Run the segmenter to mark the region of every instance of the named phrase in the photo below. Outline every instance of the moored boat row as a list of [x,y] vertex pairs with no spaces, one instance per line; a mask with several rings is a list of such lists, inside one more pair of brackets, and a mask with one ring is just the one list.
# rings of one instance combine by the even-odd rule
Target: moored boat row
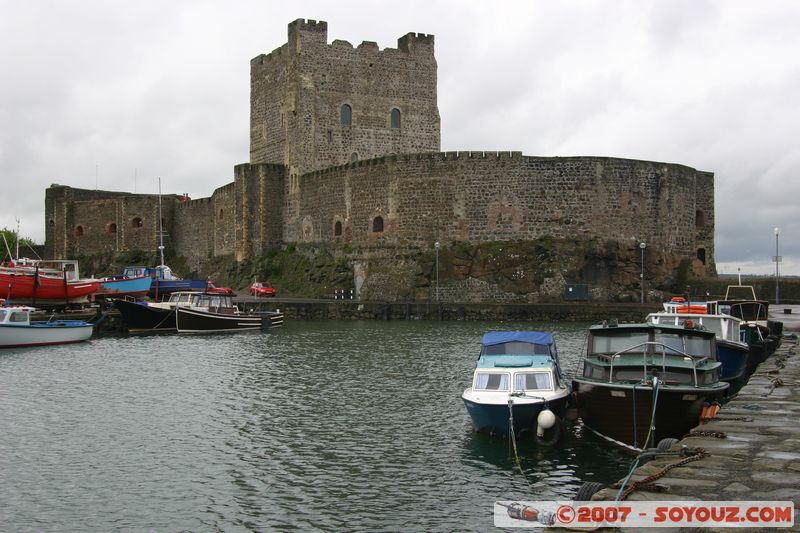
[[462,396],[476,431],[514,439],[527,433],[534,434],[544,443],[541,413],[547,412],[548,428],[561,422],[568,399],[583,426],[603,439],[626,450],[637,452],[681,438],[700,423],[723,402],[734,396],[761,362],[772,353],[780,342],[782,323],[767,322],[768,304],[755,298],[750,299],[727,299],[713,302],[688,302],[681,298],[666,303],[663,311],[649,314],[643,323],[626,324],[606,323],[588,328],[586,348],[570,387],[561,372],[554,341],[549,334],[534,332],[498,332],[485,334],[470,388]]

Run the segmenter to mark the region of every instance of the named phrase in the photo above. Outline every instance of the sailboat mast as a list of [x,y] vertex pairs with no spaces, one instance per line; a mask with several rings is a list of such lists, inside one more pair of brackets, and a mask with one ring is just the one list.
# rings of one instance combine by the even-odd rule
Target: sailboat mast
[[19,242],[20,238],[19,237],[20,219],[16,219],[17,224],[16,233],[16,256],[15,261],[19,261]]
[[160,263],[163,268],[164,265],[164,252],[163,237],[162,214],[161,189],[161,180],[159,176],[158,181],[158,206],[159,228],[159,247],[158,247],[160,254]]

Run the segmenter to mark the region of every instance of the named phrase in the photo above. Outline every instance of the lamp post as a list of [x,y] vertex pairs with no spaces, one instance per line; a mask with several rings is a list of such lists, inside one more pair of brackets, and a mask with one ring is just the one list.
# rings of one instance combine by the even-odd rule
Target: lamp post
[[437,304],[439,301],[439,258],[440,242],[436,241],[434,244],[436,260],[435,272],[436,276],[436,282],[435,291],[436,289],[435,297]]
[[775,240],[775,255],[773,259],[776,265],[776,274],[775,301],[776,305],[779,304],[779,263],[781,262],[781,258],[779,254],[779,240],[780,228],[776,227],[774,228]]
[[639,247],[641,251],[641,268],[640,279],[641,297],[641,301],[640,303],[644,304],[644,254],[646,246],[646,242],[640,242]]

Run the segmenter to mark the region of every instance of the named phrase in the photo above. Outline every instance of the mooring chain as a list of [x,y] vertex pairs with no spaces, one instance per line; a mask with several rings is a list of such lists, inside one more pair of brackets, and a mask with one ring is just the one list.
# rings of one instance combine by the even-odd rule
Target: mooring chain
[[710,454],[703,448],[697,448],[694,455],[692,455],[674,463],[668,465],[664,467],[659,471],[638,481],[632,482],[628,488],[620,496],[619,501],[623,501],[627,499],[628,496],[640,487],[652,484],[652,482],[664,476],[669,470],[703,458]]
[[785,385],[781,378],[775,378],[771,380],[772,382],[771,386],[770,386],[768,391],[764,396],[766,397],[771,395],[775,388]]

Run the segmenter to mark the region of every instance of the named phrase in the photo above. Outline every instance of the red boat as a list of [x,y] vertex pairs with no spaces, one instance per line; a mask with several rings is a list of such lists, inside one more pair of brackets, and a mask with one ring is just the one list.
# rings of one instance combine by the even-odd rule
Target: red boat
[[13,300],[66,300],[73,301],[82,299],[96,292],[100,285],[100,281],[68,280],[64,277],[57,277],[36,273],[30,274],[17,271],[0,271],[0,296]]

